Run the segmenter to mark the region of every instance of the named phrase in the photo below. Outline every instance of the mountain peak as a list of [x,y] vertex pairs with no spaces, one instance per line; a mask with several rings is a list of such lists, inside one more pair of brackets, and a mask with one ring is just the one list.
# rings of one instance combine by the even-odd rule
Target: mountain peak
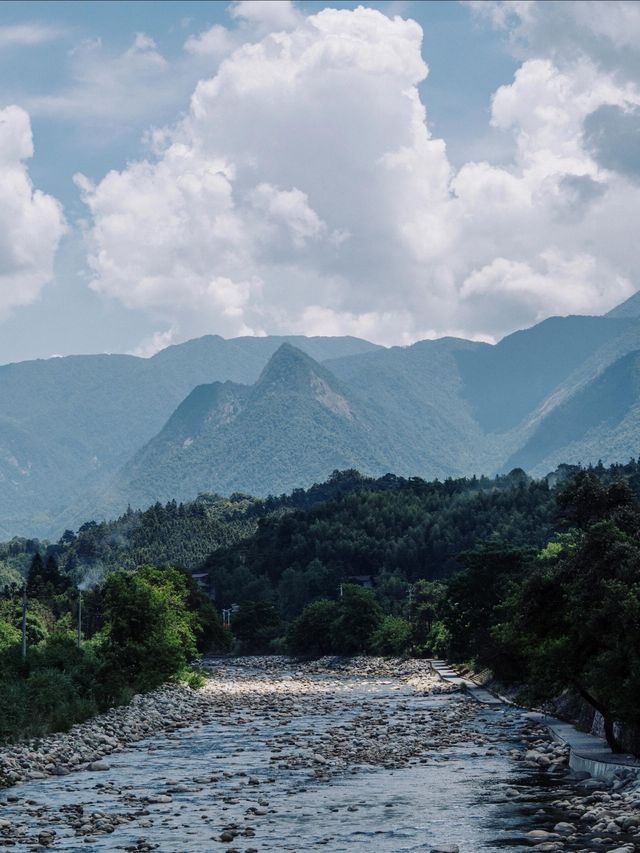
[[321,366],[301,350],[287,342],[283,342],[272,355],[262,371],[256,385],[262,385],[283,380],[289,383],[298,377],[305,376],[313,369],[324,370]]
[[640,317],[640,292],[639,290],[625,301],[615,307],[604,316],[615,319],[626,318],[633,318]]
[[347,391],[343,389],[340,382],[330,371],[293,345],[285,342],[281,345],[268,362],[254,388],[255,394],[259,396],[266,394],[284,394],[288,396],[294,395],[316,401],[333,414],[349,420],[353,418],[352,410],[347,398]]

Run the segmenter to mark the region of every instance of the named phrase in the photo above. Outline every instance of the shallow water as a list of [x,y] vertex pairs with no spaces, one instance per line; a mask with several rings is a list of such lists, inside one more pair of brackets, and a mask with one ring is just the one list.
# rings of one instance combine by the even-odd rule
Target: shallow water
[[[352,767],[326,781],[319,781],[308,768],[282,769],[272,767],[272,737],[287,734],[300,741],[310,732],[316,740],[328,728],[348,724],[362,704],[382,703],[393,722],[400,703],[403,717],[437,710],[453,700],[448,696],[423,696],[390,680],[340,680],[329,713],[306,713],[286,719],[252,715],[188,728],[151,738],[109,758],[110,771],[99,773],[86,771],[22,785],[8,793],[20,796],[20,803],[9,803],[0,810],[0,817],[14,820],[32,840],[14,838],[10,849],[21,851],[37,849],[32,841],[41,829],[56,829],[56,839],[51,848],[70,852],[134,849],[142,837],[165,853],[176,851],[331,851],[428,851],[437,845],[458,844],[462,853],[528,849],[521,836],[534,825],[525,814],[536,795],[535,778],[525,775],[507,754],[517,743],[521,719],[516,711],[480,709],[469,730],[469,742],[434,751],[427,741],[416,764],[398,769],[366,766]],[[137,815],[110,834],[78,837],[66,821],[64,809],[81,804],[85,811]],[[149,803],[144,799],[183,783],[188,792],[173,794],[171,803]],[[474,728],[490,736],[496,755],[474,744]],[[243,834],[230,841],[219,841],[221,832],[234,824]],[[515,787],[524,793],[515,797]]]

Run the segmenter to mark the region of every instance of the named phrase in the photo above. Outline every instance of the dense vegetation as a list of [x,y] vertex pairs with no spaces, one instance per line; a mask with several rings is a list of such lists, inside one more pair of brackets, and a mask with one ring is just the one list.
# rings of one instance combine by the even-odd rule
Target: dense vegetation
[[174,568],[140,567],[137,572],[116,571],[110,574],[102,586],[84,592],[81,644],[77,643],[78,593],[66,575],[60,573],[53,555],[45,561],[36,553],[30,565],[27,581],[26,657],[21,654],[22,600],[10,591],[0,601],[0,742],[22,736],[39,736],[51,730],[65,729],[105,708],[128,701],[134,693],[151,689],[171,678],[189,677],[186,666],[199,650],[226,651],[230,642],[209,599],[200,591],[187,572]]
[[[519,684],[533,703],[570,689],[602,713],[612,745],[621,737],[615,722],[640,731],[636,698],[640,685],[640,462],[583,470],[565,464],[551,477],[537,482],[518,469],[505,476],[428,482],[391,476],[373,479],[352,470],[336,472],[326,483],[263,501],[237,494],[228,499],[204,495],[191,504],[157,504],[144,512],[130,512],[111,524],[88,523],[51,544],[17,538],[0,546],[0,566],[6,586],[0,605],[0,719],[4,738],[63,726],[182,672],[192,656],[205,649],[268,653],[287,651],[300,655],[367,653],[437,655],[491,670],[504,682]],[[20,586],[25,578],[29,597],[27,661],[20,657]],[[80,582],[84,580],[83,645],[76,649],[73,630]],[[196,586],[186,568],[209,573],[213,602]],[[216,612],[230,609],[232,633],[222,629]]]
[[445,578],[461,567],[457,554],[484,539],[542,547],[553,533],[554,496],[545,481],[532,481],[520,470],[503,477],[425,482],[418,478],[408,480],[388,475],[375,481],[361,477],[355,472],[336,473],[327,485],[338,488],[337,496],[310,508],[261,518],[256,533],[228,548],[215,550],[202,567],[209,571],[218,603],[224,607],[260,600],[274,606],[285,621],[295,618],[307,604],[321,597],[338,598],[340,585],[356,578],[375,585],[377,596],[386,612],[397,615],[407,598],[409,586],[419,579]]
[[[440,656],[491,670],[503,682],[520,685],[522,698],[534,704],[570,691],[602,714],[607,738],[613,748],[640,748],[640,541],[639,464],[561,471],[567,479],[553,493],[515,471],[488,490],[465,481],[442,484],[400,481],[390,491],[351,494],[312,510],[262,522],[253,538],[211,556],[208,562],[216,583],[227,593],[238,592],[234,579],[241,578],[247,595],[260,596],[263,619],[257,644],[277,649],[285,621],[289,620],[286,645],[293,654],[408,653]],[[259,605],[244,601],[238,610],[245,648],[251,648],[246,615]],[[374,584],[373,590],[347,584],[349,571]],[[434,538],[444,528],[451,539]]]
[[231,544],[254,531],[256,524],[257,501],[245,495],[236,494],[227,499],[214,495],[202,495],[192,502],[181,504],[172,501],[165,505],[157,503],[144,511],[128,511],[115,521],[97,523],[93,521],[85,523],[75,532],[67,530],[56,544],[31,539],[17,538],[0,545],[0,589],[13,584],[19,587],[34,554],[40,553],[45,560],[51,555],[55,558],[62,572],[74,582],[97,583],[108,573],[117,569],[132,569],[145,564],[174,564],[186,569],[195,568],[214,549]]

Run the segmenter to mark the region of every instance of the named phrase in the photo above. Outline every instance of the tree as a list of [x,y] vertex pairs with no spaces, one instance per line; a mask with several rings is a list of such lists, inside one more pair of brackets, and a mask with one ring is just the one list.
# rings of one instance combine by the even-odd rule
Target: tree
[[370,647],[372,635],[382,620],[383,613],[371,590],[355,585],[344,585],[342,596],[339,602],[338,615],[332,626],[333,646],[339,653],[346,654],[366,653]]
[[290,653],[294,655],[303,655],[318,656],[330,654],[333,650],[333,625],[338,616],[339,606],[337,602],[324,599],[308,605],[290,627],[287,637],[287,643]]
[[410,614],[412,634],[412,643],[419,654],[432,653],[435,640],[434,630],[437,621],[441,620],[444,610],[447,593],[447,588],[445,583],[438,581],[419,580],[413,585],[412,604]]
[[127,687],[142,691],[152,689],[181,670],[197,652],[194,630],[194,616],[187,608],[188,586],[182,574],[178,569],[147,566],[134,573],[116,572],[107,577],[104,588],[104,648],[106,689],[114,698]]
[[244,603],[233,616],[231,625],[233,633],[239,641],[242,653],[264,653],[270,651],[270,644],[278,635],[281,625],[281,620],[278,612],[274,606],[264,601],[250,601]]
[[516,548],[497,542],[479,544],[475,549],[462,553],[459,558],[465,568],[448,582],[448,598],[443,620],[450,634],[450,655],[454,660],[465,661],[475,660],[481,666],[499,667],[501,663],[499,657],[500,649],[496,646],[492,632],[497,621],[496,608],[505,597],[511,587],[525,576],[527,564],[533,559],[535,552],[531,549]]
[[411,622],[401,617],[389,615],[384,617],[382,621],[374,631],[371,638],[371,650],[376,654],[384,656],[399,656],[407,653],[411,641],[412,629]]
[[535,570],[513,594],[506,608],[507,618],[497,631],[498,639],[515,650],[525,664],[525,676],[535,693],[541,698],[551,698],[567,687],[573,688],[603,717],[607,742],[616,752],[622,749],[615,732],[615,721],[622,722],[638,729],[640,725],[640,708],[637,701],[640,691],[640,541],[617,528],[610,520],[593,523],[573,545],[543,552]]
[[33,557],[30,564],[27,576],[27,591],[29,595],[34,595],[43,582],[44,572],[44,563],[39,552],[36,552]]

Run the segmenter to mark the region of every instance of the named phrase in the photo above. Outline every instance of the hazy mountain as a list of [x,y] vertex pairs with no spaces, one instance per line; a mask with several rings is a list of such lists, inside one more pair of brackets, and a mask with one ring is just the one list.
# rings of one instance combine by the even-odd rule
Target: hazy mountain
[[291,341],[320,359],[376,350],[376,345],[351,337],[335,338],[269,337],[226,340],[218,336],[208,336],[164,349],[149,360],[125,355],[97,355],[56,358],[0,366],[0,524],[13,533],[44,534],[67,505],[98,484],[106,482],[148,440],[159,432],[178,404],[199,384],[216,380],[254,382],[270,356],[284,341]]
[[640,347],[640,301],[635,296],[605,317],[556,317],[508,336],[494,346],[450,338],[385,349],[355,338],[262,337],[227,340],[212,335],[168,348],[149,359],[117,355],[81,356],[0,366],[0,532],[47,535],[81,523],[88,515],[111,516],[131,502],[139,506],[158,500],[194,498],[199,491],[277,493],[325,479],[334,468],[359,468],[365,473],[446,478],[475,473],[491,474],[518,466],[543,475],[561,461],[623,461],[639,452],[637,358]]
[[356,390],[385,425],[385,440],[393,472],[407,476],[415,475],[444,478],[492,468],[491,445],[474,417],[471,403],[466,399],[458,359],[467,354],[472,357],[490,346],[453,338],[446,338],[434,341],[422,341],[408,347],[397,347],[357,356],[329,360],[324,364]]
[[[595,317],[554,318],[509,336],[495,346],[450,338],[329,359],[322,366],[288,345],[277,351],[254,387],[215,384],[196,389],[180,406],[164,428],[133,461],[118,484],[119,510],[126,498],[139,507],[155,499],[192,498],[200,491],[246,491],[259,495],[284,491],[324,479],[333,468],[354,467],[376,476],[391,471],[401,475],[442,478],[521,467],[544,474],[562,461],[626,460],[634,449],[637,388],[632,370],[619,367],[636,361],[616,360],[617,353],[635,342],[640,330],[636,320]],[[615,425],[617,432],[607,454],[602,449]]]
[[197,387],[177,409],[160,433],[140,451],[123,471],[116,485],[116,496],[141,507],[154,500],[187,499],[202,491],[215,491],[226,494],[239,490],[259,495],[289,491],[303,482],[323,481],[336,468],[356,467],[366,472],[380,471],[389,460],[384,459],[375,440],[381,428],[357,396],[319,363],[289,344],[283,344],[271,358],[253,387],[229,383],[215,383]]
[[638,291],[625,301],[610,311],[606,316],[612,318],[633,318],[640,317],[640,291]]
[[600,459],[606,464],[637,458],[640,453],[640,352],[632,352],[620,358],[574,395],[551,411],[541,422],[526,442],[505,464],[505,470],[517,466],[532,472],[547,472],[564,462],[572,464],[595,462]]

